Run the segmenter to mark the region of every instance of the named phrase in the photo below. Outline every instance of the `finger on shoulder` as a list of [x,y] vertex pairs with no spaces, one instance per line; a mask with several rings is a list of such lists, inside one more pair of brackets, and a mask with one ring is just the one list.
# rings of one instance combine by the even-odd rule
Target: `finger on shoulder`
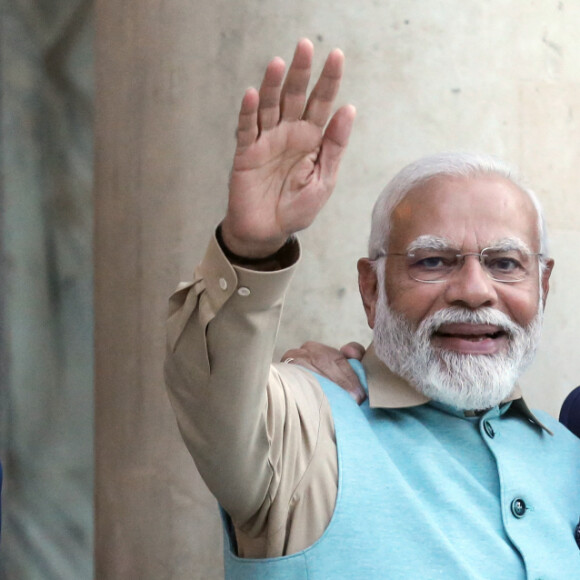
[[339,349],[341,353],[348,358],[355,359],[361,361],[366,351],[365,347],[359,343],[354,341],[348,343],[344,345]]

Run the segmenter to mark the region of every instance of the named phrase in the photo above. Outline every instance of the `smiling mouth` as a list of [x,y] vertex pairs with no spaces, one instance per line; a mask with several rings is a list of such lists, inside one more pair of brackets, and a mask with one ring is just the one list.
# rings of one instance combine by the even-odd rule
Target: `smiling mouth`
[[496,325],[480,324],[458,323],[448,323],[440,326],[432,335],[432,342],[434,347],[466,354],[495,354],[504,349],[509,338],[509,333],[503,328]]
[[483,334],[475,333],[456,333],[437,331],[433,335],[444,338],[456,338],[475,342],[479,342],[488,339],[494,340],[505,336],[506,337],[508,336],[507,332],[503,330],[499,330],[492,333],[481,333]]

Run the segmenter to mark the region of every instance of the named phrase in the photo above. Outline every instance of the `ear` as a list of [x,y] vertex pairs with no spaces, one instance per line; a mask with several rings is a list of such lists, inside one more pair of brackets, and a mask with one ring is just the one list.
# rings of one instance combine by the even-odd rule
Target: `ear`
[[367,258],[362,258],[358,260],[357,266],[359,277],[359,288],[368,323],[370,328],[374,328],[376,305],[378,297],[378,281],[373,262]]
[[543,307],[545,308],[547,298],[549,290],[549,280],[555,263],[553,259],[548,259],[545,266],[543,269],[541,280],[543,295]]

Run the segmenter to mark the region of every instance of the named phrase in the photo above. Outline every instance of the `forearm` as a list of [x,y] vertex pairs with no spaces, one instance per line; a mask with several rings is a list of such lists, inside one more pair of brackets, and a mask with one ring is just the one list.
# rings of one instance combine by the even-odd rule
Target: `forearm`
[[265,501],[272,476],[266,415],[266,385],[284,293],[292,273],[292,268],[270,273],[232,267],[213,240],[205,259],[197,270],[194,285],[174,295],[168,327],[168,350],[165,369],[168,388],[184,439],[205,481],[223,506],[236,518],[242,520],[253,514]]

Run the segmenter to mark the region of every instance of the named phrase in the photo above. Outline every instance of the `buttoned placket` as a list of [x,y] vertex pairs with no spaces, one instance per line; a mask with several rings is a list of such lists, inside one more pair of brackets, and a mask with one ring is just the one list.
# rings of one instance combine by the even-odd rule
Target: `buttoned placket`
[[[526,541],[529,528],[534,526],[534,512],[535,508],[526,488],[526,482],[508,475],[508,470],[503,469],[504,457],[503,449],[505,445],[517,446],[518,441],[506,441],[501,423],[509,418],[502,418],[509,410],[511,403],[507,403],[500,408],[496,407],[483,414],[479,421],[479,431],[483,441],[494,456],[496,463],[500,488],[500,508],[505,531],[507,535],[519,551],[526,568],[527,578],[535,580],[541,580],[543,574],[537,574],[537,563],[531,564],[534,555],[524,550],[529,545]],[[513,420],[520,420],[514,416]],[[531,429],[536,428],[530,425]]]

